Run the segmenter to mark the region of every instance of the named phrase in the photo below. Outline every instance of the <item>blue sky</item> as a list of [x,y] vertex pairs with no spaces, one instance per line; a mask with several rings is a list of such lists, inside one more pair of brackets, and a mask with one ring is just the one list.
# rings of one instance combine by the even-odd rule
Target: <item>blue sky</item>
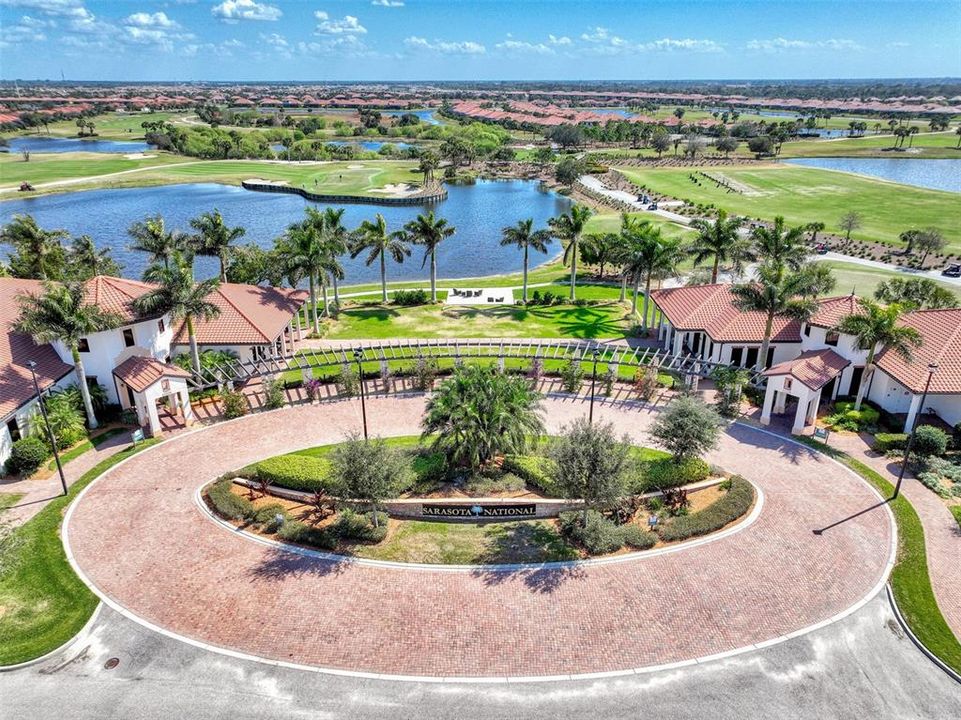
[[658,0],[610,1],[539,0],[0,0],[0,72],[4,79],[56,79],[91,80],[463,80],[787,78],[961,76],[961,2],[929,0],[810,0],[800,1]]

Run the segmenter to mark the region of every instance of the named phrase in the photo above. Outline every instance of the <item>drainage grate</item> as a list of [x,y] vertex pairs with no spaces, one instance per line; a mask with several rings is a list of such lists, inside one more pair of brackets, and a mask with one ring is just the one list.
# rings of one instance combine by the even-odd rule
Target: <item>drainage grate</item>
[[119,658],[113,657],[106,661],[104,665],[104,669],[109,670],[116,668],[120,662]]

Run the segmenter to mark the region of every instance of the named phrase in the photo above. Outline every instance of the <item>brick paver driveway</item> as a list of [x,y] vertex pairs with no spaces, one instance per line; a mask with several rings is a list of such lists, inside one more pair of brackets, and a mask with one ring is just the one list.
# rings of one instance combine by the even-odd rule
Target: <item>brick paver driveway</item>
[[[326,668],[398,675],[514,677],[608,672],[690,660],[769,641],[831,619],[874,593],[889,564],[893,530],[889,514],[866,484],[837,465],[805,449],[748,427],[732,426],[710,460],[755,481],[766,497],[760,517],[744,530],[703,545],[615,564],[510,571],[395,568],[332,562],[267,547],[212,523],[194,503],[196,488],[223,472],[269,455],[341,440],[346,430],[359,426],[359,403],[347,401],[261,413],[176,438],[138,455],[95,482],[77,502],[65,525],[65,541],[76,565],[98,593],[140,619],[192,640],[273,660]],[[370,398],[367,409],[372,432],[389,436],[416,433],[424,398],[415,395]],[[595,408],[596,419],[610,420],[642,444],[654,410],[620,402]],[[584,400],[556,398],[544,402],[550,430],[587,411]],[[821,535],[812,531],[840,522]]]

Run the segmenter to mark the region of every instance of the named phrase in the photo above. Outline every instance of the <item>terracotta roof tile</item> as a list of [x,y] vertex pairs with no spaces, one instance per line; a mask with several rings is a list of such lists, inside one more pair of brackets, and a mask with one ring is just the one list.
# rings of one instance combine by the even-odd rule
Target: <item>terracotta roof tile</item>
[[823,349],[804,352],[796,358],[775,365],[763,372],[763,376],[775,376],[790,375],[806,386],[813,390],[818,390],[838,375],[851,363],[831,349]]
[[938,362],[938,368],[932,379],[929,393],[961,394],[961,308],[934,310],[923,310],[910,313],[903,317],[902,323],[917,330],[921,334],[923,345],[912,352],[912,362],[908,363],[896,353],[885,349],[878,354],[876,365],[914,393],[922,393],[927,380],[929,363]]
[[809,320],[809,324],[825,328],[833,328],[844,318],[860,311],[859,298],[853,294],[849,295],[825,298],[818,301],[818,309]]
[[136,392],[141,393],[163,377],[174,377],[189,378],[191,373],[171,364],[167,364],[150,357],[133,356],[127,359],[113,370],[113,374]]
[[[195,332],[199,343],[212,345],[251,344],[263,344],[272,342],[282,333],[284,328],[304,303],[307,297],[306,291],[248,285],[224,283],[208,299],[222,309],[220,315],[212,321],[194,321]],[[181,345],[189,343],[185,324],[181,323],[175,332],[173,344]]]
[[133,300],[153,290],[156,286],[142,282],[109,276],[97,276],[86,282],[85,287],[87,302],[100,306],[104,310],[115,314],[122,318],[124,322],[135,322],[146,318],[137,314],[133,307]]

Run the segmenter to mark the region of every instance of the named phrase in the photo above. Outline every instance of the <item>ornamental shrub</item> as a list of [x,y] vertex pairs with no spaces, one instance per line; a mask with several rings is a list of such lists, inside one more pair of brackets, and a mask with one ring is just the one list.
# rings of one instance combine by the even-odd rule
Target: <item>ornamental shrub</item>
[[207,494],[216,511],[225,518],[233,520],[240,520],[253,517],[255,512],[252,503],[247,499],[232,492],[233,483],[230,478],[222,478],[210,486]]
[[582,386],[584,377],[584,371],[580,361],[572,359],[563,364],[560,370],[560,374],[563,390],[569,393],[575,393],[579,392]]
[[548,457],[537,455],[519,455],[513,454],[504,456],[502,468],[505,472],[509,472],[521,478],[529,485],[549,496],[556,496],[560,493],[553,479],[556,468],[553,462]]
[[629,523],[620,526],[621,535],[623,544],[633,549],[643,550],[648,549],[654,546],[658,540],[658,536],[655,533],[645,530],[640,526],[634,523]]
[[413,384],[415,389],[422,392],[428,392],[433,389],[435,380],[439,372],[439,367],[435,358],[425,357],[420,357],[416,362],[413,368]]
[[835,412],[825,420],[829,427],[840,430],[859,431],[877,425],[880,417],[878,410],[864,404],[859,411],[854,409],[855,402],[845,401],[837,401],[835,405]]
[[949,439],[946,433],[938,428],[928,425],[922,425],[916,428],[913,449],[917,456],[922,458],[943,456],[946,453]]
[[431,452],[424,450],[415,453],[411,462],[411,466],[418,484],[433,485],[442,482],[446,477],[448,468],[446,456],[441,452]]
[[702,481],[710,475],[710,465],[699,458],[691,457],[680,461],[672,457],[666,457],[639,463],[639,472],[630,489],[634,495],[657,490],[663,490]]
[[[270,503],[260,507],[255,510],[252,518],[255,523],[262,525],[267,532],[274,532],[285,522],[290,518],[289,514],[281,503]],[[281,519],[278,521],[278,515]]]
[[372,524],[372,513],[359,513],[350,509],[345,509],[340,514],[337,520],[331,527],[331,531],[338,537],[342,539],[376,543],[382,541],[386,536],[388,528],[387,515],[382,512],[378,512],[377,525]]
[[227,390],[221,395],[224,417],[228,420],[238,418],[247,414],[248,410],[248,406],[246,398],[242,392],[235,390]]
[[10,455],[6,462],[6,472],[10,474],[28,475],[34,472],[46,459],[51,453],[49,447],[40,437],[31,435],[19,439],[12,444]]
[[700,511],[677,517],[657,528],[660,538],[666,542],[678,541],[707,534],[720,529],[744,515],[754,502],[754,490],[752,485],[741,476],[735,476],[730,479],[730,487],[724,496]]
[[426,304],[429,300],[429,295],[424,289],[415,289],[413,290],[398,290],[393,293],[392,303],[401,306],[413,306]]
[[905,449],[908,436],[906,433],[877,433],[874,437],[874,442],[873,449],[880,453],[886,454],[892,451],[902,451]]
[[721,419],[717,412],[695,397],[682,397],[675,400],[660,414],[651,427],[650,433],[656,443],[672,454],[678,460],[701,456],[716,447],[720,432]]
[[617,438],[612,423],[591,423],[582,417],[567,426],[553,442],[550,449],[550,457],[555,464],[554,481],[559,491],[567,498],[584,500],[586,508],[607,508],[614,504],[623,494],[633,463],[629,456],[630,446],[626,437]]
[[307,492],[326,491],[330,494],[337,494],[332,476],[332,463],[327,459],[295,454],[278,456],[263,460],[245,469],[250,478],[259,481],[263,479],[269,480],[270,484],[289,489]]
[[263,388],[265,396],[265,405],[266,409],[278,409],[284,407],[286,400],[285,390],[283,381],[275,377],[266,377],[263,381]]
[[356,368],[350,362],[344,362],[335,380],[338,392],[345,397],[354,397],[358,395],[360,391],[360,379]]
[[580,512],[572,512],[562,513],[560,517],[562,532],[577,544],[583,546],[590,554],[605,554],[614,552],[623,546],[623,537],[618,525],[596,510],[588,510],[584,520]]
[[288,520],[279,527],[277,534],[281,539],[289,542],[312,546],[325,550],[333,550],[336,546],[336,538],[327,529],[314,528],[300,521]]

